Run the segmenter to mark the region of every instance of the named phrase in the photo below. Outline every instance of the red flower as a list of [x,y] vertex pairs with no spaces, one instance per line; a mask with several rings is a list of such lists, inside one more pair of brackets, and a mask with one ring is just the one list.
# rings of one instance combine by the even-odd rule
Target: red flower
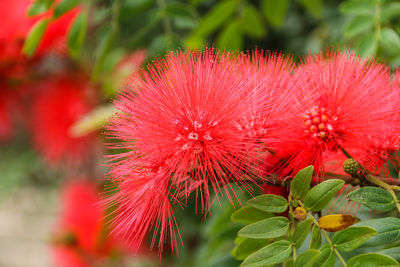
[[90,99],[90,90],[88,82],[81,78],[73,77],[60,77],[44,82],[41,86],[40,91],[33,104],[32,117],[32,131],[34,144],[36,148],[44,157],[47,162],[53,164],[62,163],[69,163],[78,164],[88,158],[94,141],[94,135],[89,135],[78,137],[74,137],[71,133],[71,127],[84,115],[93,108],[93,103]]
[[[171,232],[171,246],[176,249],[176,240],[174,234],[176,226],[171,207],[170,201],[186,201],[190,193],[195,192],[199,198],[203,211],[208,212],[213,191],[217,196],[223,190],[232,201],[230,190],[236,185],[245,184],[241,178],[245,174],[258,174],[257,159],[259,147],[257,137],[268,143],[266,132],[270,122],[277,118],[266,112],[273,109],[270,101],[266,105],[262,99],[269,97],[268,86],[275,87],[260,75],[253,79],[256,70],[247,56],[217,55],[212,50],[198,53],[184,52],[172,53],[164,60],[159,60],[123,91],[114,106],[121,112],[110,122],[109,133],[111,137],[120,141],[112,144],[111,148],[122,148],[129,151],[111,157],[111,179],[119,183],[119,192],[108,200],[112,203],[118,202],[117,217],[114,222],[115,232],[129,240],[137,250],[152,224],[160,232],[159,250],[163,251],[163,244],[167,237],[167,229]],[[264,59],[259,55],[259,62],[265,63],[269,60],[276,64],[276,72],[271,71],[270,76],[286,71],[286,61],[274,56]],[[258,90],[261,83],[265,83],[264,90]]]
[[281,126],[274,134],[282,139],[273,146],[274,153],[272,161],[266,163],[283,175],[292,175],[308,165],[314,165],[321,178],[323,178],[324,164],[333,159],[337,155],[341,154],[343,149],[349,153],[356,160],[372,171],[381,161],[381,156],[371,152],[376,150],[376,144],[383,144],[389,138],[397,135],[399,128],[397,117],[398,98],[395,94],[391,93],[389,68],[383,65],[361,59],[353,55],[331,52],[326,59],[322,56],[309,56],[303,65],[296,72],[295,77],[298,89],[297,94],[297,103],[292,109],[287,111],[292,117],[282,121]]
[[104,261],[110,254],[112,249],[119,249],[117,243],[109,237],[105,231],[104,219],[104,211],[96,205],[100,200],[99,193],[94,183],[87,181],[76,181],[67,185],[64,190],[63,199],[63,204],[61,217],[55,232],[54,244],[52,246],[52,252],[55,264],[59,267],[87,267],[92,266],[100,261]]

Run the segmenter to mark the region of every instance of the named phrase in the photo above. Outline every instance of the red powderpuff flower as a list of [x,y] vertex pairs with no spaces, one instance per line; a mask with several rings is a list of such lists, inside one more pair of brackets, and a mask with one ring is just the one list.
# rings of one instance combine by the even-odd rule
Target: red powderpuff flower
[[38,151],[42,154],[46,161],[51,164],[65,163],[78,164],[83,162],[88,158],[95,141],[94,135],[88,135],[76,137],[72,135],[71,127],[81,118],[93,108],[92,92],[88,82],[82,78],[72,77],[59,77],[47,81],[41,84],[40,91],[33,103],[32,110],[32,132],[34,145]]
[[[106,201],[119,204],[114,223],[114,232],[121,235],[132,243],[133,248],[138,249],[151,227],[160,232],[159,251],[163,251],[163,244],[168,239],[167,231],[171,232],[170,242],[173,249],[177,247],[174,233],[176,226],[170,202],[186,201],[190,193],[195,192],[200,199],[202,211],[209,212],[212,191],[217,195],[223,190],[231,201],[234,196],[230,190],[236,185],[245,184],[241,177],[245,174],[258,174],[257,149],[259,145],[253,133],[262,133],[254,126],[264,126],[263,118],[259,118],[260,110],[264,111],[265,118],[274,118],[267,115],[267,105],[262,100],[267,91],[255,90],[262,79],[248,76],[256,71],[249,66],[250,62],[245,54],[235,57],[231,55],[221,55],[213,51],[172,53],[164,60],[158,60],[130,84],[123,90],[115,104],[120,113],[112,120],[108,129],[111,138],[120,140],[112,144],[111,148],[126,148],[127,152],[111,156],[110,173],[111,179],[119,184],[120,191]],[[266,136],[262,140],[267,142]]]
[[371,152],[376,150],[376,144],[383,144],[391,137],[397,136],[400,124],[397,118],[398,97],[390,91],[390,71],[388,67],[372,61],[368,61],[346,53],[330,52],[325,59],[322,54],[306,58],[303,65],[296,71],[295,78],[297,82],[297,103],[292,109],[287,111],[293,116],[281,122],[281,127],[274,134],[282,138],[283,142],[278,142],[273,145],[274,154],[266,164],[273,170],[278,172],[282,175],[293,175],[303,168],[309,165],[314,165],[318,174],[319,179],[323,179],[324,164],[331,161],[334,157],[346,151],[356,160],[371,171],[375,171],[377,166],[381,161],[381,156]]
[[71,182],[64,188],[62,208],[62,212],[54,234],[54,242],[51,249],[55,265],[58,267],[88,267],[102,262],[116,250],[121,250],[121,244],[107,235],[103,219],[105,211],[96,204],[101,200],[95,183],[82,180],[80,181]]

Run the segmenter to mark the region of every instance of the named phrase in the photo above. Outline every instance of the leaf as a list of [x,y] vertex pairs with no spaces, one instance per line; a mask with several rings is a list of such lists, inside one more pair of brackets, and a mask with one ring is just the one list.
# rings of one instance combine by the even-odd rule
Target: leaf
[[351,227],[336,233],[335,234],[332,239],[332,242],[338,250],[343,251],[350,251],[358,247],[372,237],[377,235],[377,231],[370,227],[362,226],[357,227]]
[[290,189],[291,194],[295,197],[297,197],[303,200],[309,190],[312,177],[314,170],[314,166],[308,166],[297,173],[291,182]]
[[400,246],[395,246],[397,247],[394,247],[387,249],[379,251],[380,254],[383,254],[391,257],[398,261],[400,261]]
[[365,37],[360,40],[356,48],[356,50],[357,54],[363,57],[371,56],[375,54],[378,46],[376,39],[374,35],[375,34],[366,34]]
[[398,267],[399,263],[391,257],[387,256],[377,253],[365,253],[367,254],[362,254],[354,257],[350,259],[347,263],[347,267],[360,267],[365,266],[369,267],[388,266]]
[[332,248],[329,244],[325,244],[325,245],[321,247],[320,251],[321,253],[320,255],[315,262],[314,261],[313,267],[332,267],[334,266],[336,261],[336,257],[335,253]]
[[35,53],[36,49],[40,42],[44,34],[49,23],[49,19],[44,18],[36,22],[36,23],[32,28],[29,33],[26,39],[22,50],[24,54],[25,54],[30,57],[31,56]]
[[275,27],[278,27],[282,25],[284,21],[289,5],[289,0],[282,0],[278,1],[274,0],[263,0],[261,3],[261,8],[266,18],[271,25]]
[[344,181],[339,179],[330,179],[319,184],[314,187],[306,194],[304,202],[305,207],[309,210],[314,211],[319,211],[323,209],[340,189],[344,186]]
[[260,38],[265,36],[266,34],[266,28],[263,23],[260,15],[258,11],[253,5],[249,4],[247,4],[243,11],[242,19],[240,21],[240,26],[243,33],[245,33],[250,36],[256,38]]
[[340,10],[343,14],[350,15],[373,15],[375,11],[375,0],[352,0],[350,1],[345,1],[340,4]]
[[400,38],[397,32],[396,33],[393,29],[386,27],[381,30],[380,46],[381,45],[384,51],[391,55],[395,55],[400,52]]
[[345,26],[344,30],[344,34],[348,37],[353,37],[361,33],[368,31],[372,29],[374,25],[374,18],[371,16],[359,16],[352,18]]
[[270,194],[263,194],[265,195],[261,195],[249,200],[247,203],[250,206],[266,212],[280,213],[286,211],[288,204],[287,200],[281,196]]
[[322,16],[322,9],[323,11],[322,1],[320,0],[299,0],[300,2],[307,10],[309,12],[316,18],[321,18]]
[[373,228],[377,231],[377,235],[373,237],[363,244],[363,247],[370,247],[374,246],[387,245],[395,242],[400,241],[400,219],[392,217],[385,217],[387,218],[382,218],[359,222],[356,226],[368,226]]
[[351,215],[339,214],[334,214],[330,215],[322,216],[318,221],[319,226],[323,229],[329,232],[336,232],[345,229],[350,226],[360,221],[357,217]]
[[302,245],[308,234],[311,228],[312,222],[313,222],[311,218],[303,221],[302,221],[298,224],[294,233],[293,240],[294,243],[296,248],[298,248]]
[[252,254],[242,263],[241,267],[262,267],[267,265],[271,265],[280,263],[284,261],[291,255],[292,251],[291,243],[286,240],[280,240],[282,241],[275,242],[262,248],[256,252]]
[[55,0],[37,0],[31,4],[28,10],[28,16],[34,16],[39,15],[49,10],[49,9],[54,1]]
[[103,68],[104,61],[114,41],[116,34],[116,33],[115,29],[111,28],[107,28],[101,35],[96,51],[96,59],[95,64],[93,70],[93,78],[95,81],[98,77]]
[[249,206],[245,206],[234,212],[231,216],[231,221],[246,224],[250,224],[270,217],[274,215],[273,214],[266,212],[260,210]]
[[319,249],[321,245],[322,239],[320,229],[318,226],[314,225],[312,229],[312,234],[309,249]]
[[54,18],[57,18],[61,16],[71,10],[79,4],[81,0],[63,0],[55,7],[54,14]]
[[252,253],[260,249],[268,244],[272,240],[268,239],[248,239],[246,238],[240,242],[232,251],[232,255],[235,259],[239,260],[243,260],[249,256]]
[[274,238],[279,237],[287,233],[289,226],[289,222],[287,218],[280,216],[270,218],[248,225],[244,227],[238,232],[238,236],[240,236],[248,238],[261,239]]
[[368,187],[363,187],[356,190],[350,193],[346,196],[353,201],[360,203],[369,208],[380,211],[389,211],[394,209],[394,200],[388,191],[382,188],[378,187],[366,186]]
[[102,106],[98,106],[78,120],[75,124],[73,124],[69,130],[70,135],[73,137],[81,137],[91,133],[99,130],[103,128],[109,118],[114,114],[115,110],[112,105],[106,105]]
[[309,267],[313,266],[313,264],[317,259],[321,253],[320,251],[312,249],[309,250],[299,255],[295,262],[295,267]]
[[232,22],[228,24],[218,36],[218,37],[216,41],[217,47],[222,50],[224,49],[233,50],[242,48],[243,42],[243,38],[239,21],[232,21]]
[[206,36],[211,33],[215,31],[234,13],[237,7],[237,1],[233,0],[226,0],[220,2],[213,7],[213,9],[206,14],[199,23],[199,27],[195,30],[194,35],[199,36]]
[[69,32],[68,37],[68,48],[70,53],[72,57],[77,58],[80,53],[85,37],[87,29],[87,21],[88,17],[86,12],[81,12],[76,18]]
[[393,19],[399,16],[400,14],[400,3],[398,2],[393,2],[386,5],[382,6],[381,15],[381,22],[382,24],[388,22]]

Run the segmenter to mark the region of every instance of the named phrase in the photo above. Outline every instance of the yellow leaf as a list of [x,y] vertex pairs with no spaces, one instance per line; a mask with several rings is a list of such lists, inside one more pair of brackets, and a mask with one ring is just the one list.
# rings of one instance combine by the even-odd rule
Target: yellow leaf
[[357,217],[351,215],[339,214],[334,214],[330,215],[322,216],[318,221],[318,222],[321,228],[329,232],[336,232],[344,229],[360,221]]

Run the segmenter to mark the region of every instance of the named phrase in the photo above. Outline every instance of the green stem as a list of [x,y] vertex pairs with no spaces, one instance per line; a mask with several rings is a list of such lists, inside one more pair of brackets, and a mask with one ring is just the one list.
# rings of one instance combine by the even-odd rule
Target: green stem
[[380,38],[381,26],[381,5],[380,0],[376,0],[375,3],[375,38],[376,42],[379,42]]
[[[318,222],[312,214],[312,213],[307,210],[307,213],[313,221],[316,226],[319,227],[326,240],[328,243],[332,248],[339,259],[343,265],[343,266],[347,267],[347,265],[345,261],[336,248],[327,234],[324,229],[321,228]],[[303,203],[299,200],[298,201],[299,205],[306,210],[306,209]]]

